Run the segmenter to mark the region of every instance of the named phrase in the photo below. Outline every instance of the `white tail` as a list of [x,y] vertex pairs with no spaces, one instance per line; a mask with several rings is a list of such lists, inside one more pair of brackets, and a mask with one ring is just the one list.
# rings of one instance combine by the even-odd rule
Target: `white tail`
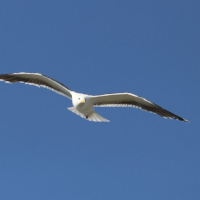
[[91,112],[87,119],[87,120],[97,122],[108,122],[110,121],[100,115],[94,111],[92,112]]
[[91,112],[87,117],[78,111],[75,109],[77,108],[71,107],[67,109],[69,110],[83,118],[90,121],[99,122],[108,122],[110,121],[101,116],[97,113],[94,111]]

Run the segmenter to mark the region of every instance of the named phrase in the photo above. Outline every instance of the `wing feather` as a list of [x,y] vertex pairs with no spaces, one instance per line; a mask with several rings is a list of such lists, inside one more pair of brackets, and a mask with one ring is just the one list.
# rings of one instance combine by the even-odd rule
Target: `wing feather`
[[94,106],[107,107],[133,107],[140,108],[147,111],[158,114],[159,115],[165,118],[171,118],[187,122],[187,120],[180,117],[151,102],[146,99],[130,93],[115,93],[111,94],[108,94],[93,96],[92,95],[91,100]]
[[0,81],[4,81],[7,83],[14,83],[18,82],[36,86],[39,87],[41,87],[49,89],[55,92],[67,97],[71,99],[72,98],[71,91],[70,89],[65,86],[61,83],[50,78],[44,75],[37,73],[29,73],[21,72],[21,73],[3,74],[0,75]]

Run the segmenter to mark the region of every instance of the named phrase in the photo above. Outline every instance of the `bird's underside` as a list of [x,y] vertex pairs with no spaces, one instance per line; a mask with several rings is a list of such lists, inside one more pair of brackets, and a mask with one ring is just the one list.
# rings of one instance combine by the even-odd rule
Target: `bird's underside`
[[69,110],[83,118],[90,121],[101,122],[109,122],[109,121],[94,111],[93,107],[97,106],[102,107],[131,107],[140,108],[149,112],[155,113],[165,118],[169,118],[176,119],[181,121],[188,122],[188,120],[184,119],[161,107],[143,98],[133,94],[129,93],[117,93],[100,95],[96,95],[96,96],[77,93],[71,90],[64,85],[59,82],[52,79],[44,75],[37,73],[30,73],[20,72],[22,73],[2,74],[0,76],[0,81],[4,81],[8,83],[15,83],[19,82],[40,87],[43,87],[49,89],[70,99],[71,99],[74,107],[68,108]]

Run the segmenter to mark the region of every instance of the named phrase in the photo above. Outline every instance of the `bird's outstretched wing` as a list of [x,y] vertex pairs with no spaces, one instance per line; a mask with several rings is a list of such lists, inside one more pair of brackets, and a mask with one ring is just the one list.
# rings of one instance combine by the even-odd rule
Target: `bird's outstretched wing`
[[4,81],[8,83],[14,83],[18,82],[27,84],[32,85],[34,85],[38,87],[42,87],[47,88],[55,92],[67,97],[71,99],[72,98],[71,91],[71,90],[62,84],[44,75],[37,73],[29,73],[21,72],[21,73],[3,74],[0,75],[0,81]]
[[133,94],[129,93],[115,93],[111,94],[106,94],[102,95],[92,96],[90,98],[94,106],[107,107],[133,107],[140,108],[147,111],[155,113],[163,117],[167,118],[171,118],[176,119],[182,121],[188,122],[188,120],[182,118],[172,113],[153,103],[143,98]]

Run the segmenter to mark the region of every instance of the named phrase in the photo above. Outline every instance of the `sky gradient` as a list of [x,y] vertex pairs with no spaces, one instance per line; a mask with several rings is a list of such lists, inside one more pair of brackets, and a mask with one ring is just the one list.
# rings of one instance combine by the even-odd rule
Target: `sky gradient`
[[35,72],[44,74],[64,84],[72,90],[88,94],[100,94],[118,92],[129,92],[141,96],[190,121],[190,123],[161,118],[157,115],[130,108],[95,108],[98,113],[112,122],[108,123],[95,123],[87,121],[67,110],[72,105],[70,100],[48,90],[22,84],[7,84],[0,82],[1,97],[0,104],[0,122],[1,126],[0,137],[0,199],[5,200],[17,199],[24,200],[46,199],[51,200],[109,200],[134,199],[145,200],[149,199],[158,200],[200,200],[200,194],[200,147],[199,94],[200,78],[200,39],[199,12],[200,2],[195,0],[156,1],[138,0],[117,1],[67,0],[47,1],[43,0],[27,1],[1,0],[0,5],[0,74],[18,72]]

